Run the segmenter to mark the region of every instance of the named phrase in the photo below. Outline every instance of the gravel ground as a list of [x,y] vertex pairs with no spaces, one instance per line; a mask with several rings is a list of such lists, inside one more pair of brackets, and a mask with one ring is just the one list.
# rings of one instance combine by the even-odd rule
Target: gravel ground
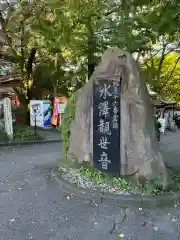
[[65,180],[71,183],[75,184],[79,187],[83,188],[87,188],[89,189],[102,191],[104,192],[115,193],[119,195],[129,195],[131,194],[125,191],[127,190],[120,190],[113,187],[112,187],[110,183],[105,183],[100,181],[98,182],[93,181],[82,175],[78,169],[68,168],[61,166],[60,169],[60,176]]

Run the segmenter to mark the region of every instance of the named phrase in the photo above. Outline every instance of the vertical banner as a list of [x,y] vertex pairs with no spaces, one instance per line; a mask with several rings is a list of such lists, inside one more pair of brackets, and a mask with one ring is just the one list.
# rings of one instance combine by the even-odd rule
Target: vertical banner
[[54,105],[52,119],[52,125],[57,126],[58,124],[58,105],[59,101],[58,98],[54,98]]
[[108,80],[99,80],[94,83],[93,100],[93,161],[94,167],[103,172],[118,173],[120,172],[120,99],[120,81]]
[[44,127],[50,127],[51,125],[51,110],[50,101],[48,100],[44,100],[43,103],[43,123]]
[[65,97],[55,97],[54,102],[54,107],[53,111],[52,124],[56,126],[59,125],[61,125],[62,121],[62,114],[64,113],[66,105],[67,105],[67,98]]
[[8,97],[4,98],[4,117],[5,131],[10,141],[11,140],[13,139],[13,130],[12,117],[11,102],[10,98],[6,98]]
[[60,97],[59,100],[59,110],[58,110],[60,114],[62,114],[66,111],[65,110],[67,103],[67,98],[65,97]]

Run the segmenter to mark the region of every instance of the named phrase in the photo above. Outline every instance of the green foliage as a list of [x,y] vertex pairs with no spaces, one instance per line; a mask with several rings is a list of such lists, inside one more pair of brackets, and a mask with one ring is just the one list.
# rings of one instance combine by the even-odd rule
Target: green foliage
[[143,190],[144,192],[149,193],[152,195],[162,195],[165,189],[163,187],[163,181],[161,177],[156,177],[148,181],[143,185],[139,185],[139,188]]
[[76,103],[76,96],[74,93],[69,99],[66,107],[65,112],[63,115],[63,123],[61,129],[61,133],[63,145],[63,148],[66,159],[69,147],[69,139],[71,132],[70,130],[71,124],[75,117]]
[[[180,173],[171,173],[170,176],[169,184],[165,190],[163,187],[163,181],[161,177],[155,177],[151,180],[147,181],[143,184],[138,184],[134,185],[134,183],[125,178],[117,177],[112,177],[104,173],[97,171],[90,166],[82,166],[78,168],[74,168],[74,172],[76,175],[76,173],[80,174],[83,178],[90,180],[94,182],[97,188],[103,188],[105,185],[111,187],[109,188],[113,188],[115,192],[126,192],[134,194],[157,195],[163,195],[168,192],[175,191],[175,192],[180,190]],[[63,169],[60,166],[59,170],[62,176]]]
[[180,103],[180,95],[179,91],[180,85],[180,54],[178,53],[169,53],[164,56],[161,66],[160,63],[161,59],[162,61],[162,56],[155,56],[145,63],[144,70],[145,71],[148,77],[148,81],[151,86],[152,86],[153,90],[159,93],[159,94],[162,98],[175,100]]
[[136,193],[134,194],[142,193],[154,195],[157,195],[162,194],[162,189],[163,191],[162,185],[162,181],[159,179],[154,179],[150,181],[147,181],[144,185],[138,184],[135,187],[128,179],[117,177],[111,177],[106,174],[99,172],[90,167],[82,167],[77,171],[83,176],[93,181],[98,185],[108,184],[109,185],[116,191],[125,192]]
[[15,140],[27,141],[30,140],[28,141],[35,140],[42,140],[42,138],[40,136],[36,135],[35,135],[31,132],[24,132],[20,133],[17,133],[15,137]]
[[[115,1],[107,0],[76,0],[65,1],[53,0],[33,0],[28,2],[20,1],[18,6],[14,7],[7,3],[6,15],[0,10],[0,24],[7,38],[7,42],[6,46],[2,44],[0,52],[0,57],[13,63],[13,71],[19,73],[22,78],[20,91],[16,90],[21,101],[27,107],[30,99],[35,97],[39,98],[51,95],[69,96],[78,89],[81,88],[91,75],[103,52],[109,47],[116,46],[142,57],[145,55],[152,56],[149,52],[157,42],[164,44],[164,39],[169,43],[174,43],[179,47],[180,25],[179,9],[178,0],[171,1],[167,0],[154,1],[144,0]],[[178,89],[178,83],[174,89],[165,88],[162,92],[165,96],[175,97],[173,92]],[[153,81],[162,79],[163,73],[160,72],[160,77],[153,78]],[[37,51],[33,58],[31,58],[33,51]],[[5,20],[2,16],[6,16]]]
[[170,177],[171,177],[170,180],[169,187],[173,190],[175,191],[180,190],[180,172],[171,172]]
[[26,141],[41,140],[43,139],[37,134],[35,136],[34,131],[35,130],[28,128],[30,127],[16,127],[15,130],[15,140]]
[[80,174],[81,174],[89,179],[93,180],[97,182],[99,184],[103,183],[103,179],[105,178],[105,174],[101,172],[94,171],[94,169],[90,166],[88,167],[80,167],[79,170]]
[[[27,101],[41,91],[48,90],[55,95],[57,94],[68,96],[73,92],[82,87],[92,73],[102,54],[108,47],[115,46],[125,49],[132,53],[147,54],[151,44],[155,44],[157,40],[162,43],[162,38],[167,37],[169,43],[175,42],[179,45],[179,29],[180,21],[178,9],[178,0],[171,1],[165,0],[156,1],[142,0],[117,1],[105,0],[96,0],[92,1],[86,0],[68,1],[48,0],[33,0],[29,2],[20,1],[19,5],[15,8],[7,4],[8,7],[5,21],[3,18],[3,11],[1,15],[0,22],[8,38],[7,47],[1,49],[0,57],[11,60],[13,64],[14,71],[19,72],[22,77],[21,94],[26,93],[24,97]],[[37,52],[33,62],[33,73],[29,77],[29,69],[27,65],[31,52],[35,47]]]
[[[177,6],[174,2],[166,1],[150,1],[146,0],[126,1],[121,1],[99,0],[101,1],[77,0],[75,4],[74,1],[63,1],[60,5],[58,0],[53,1],[46,1],[44,9],[48,9],[50,16],[48,17],[46,11],[42,11],[39,20],[39,25],[37,24],[35,33],[38,35],[38,40],[41,47],[41,54],[50,61],[54,61],[56,53],[61,53],[65,60],[65,65],[74,67],[72,71],[73,75],[69,82],[65,81],[66,88],[69,88],[69,83],[74,86],[74,79],[78,82],[84,83],[91,74],[101,55],[107,47],[116,46],[127,50],[133,53],[146,52],[149,47],[150,42],[155,43],[163,36],[168,34],[164,26],[168,24],[171,36],[178,33],[178,23],[176,18],[176,23],[170,28],[170,21],[174,21],[174,17],[179,10],[173,6]],[[174,41],[172,36],[170,42]],[[79,87],[77,83],[77,89]],[[62,83],[62,78],[60,82]]]

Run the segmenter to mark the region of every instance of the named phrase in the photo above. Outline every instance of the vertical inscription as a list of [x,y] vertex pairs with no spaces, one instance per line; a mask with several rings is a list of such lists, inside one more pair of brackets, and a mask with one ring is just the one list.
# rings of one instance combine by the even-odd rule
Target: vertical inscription
[[96,168],[104,172],[118,173],[120,170],[120,89],[120,81],[108,80],[101,80],[94,83],[93,106],[93,163]]

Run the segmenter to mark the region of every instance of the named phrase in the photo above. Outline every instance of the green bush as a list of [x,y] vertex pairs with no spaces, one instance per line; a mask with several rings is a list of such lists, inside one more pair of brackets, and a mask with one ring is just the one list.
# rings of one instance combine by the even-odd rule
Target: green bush
[[42,140],[42,139],[39,135],[35,135],[31,132],[29,131],[25,132],[27,131],[23,132],[20,132],[16,133],[15,140],[28,141],[29,140],[33,141],[34,140]]
[[70,132],[71,134],[70,130],[71,124],[75,117],[76,103],[76,96],[74,93],[69,99],[64,113],[63,116],[63,123],[61,128],[61,132],[63,145],[63,150],[66,158],[67,160],[67,155],[69,147],[69,144]]

